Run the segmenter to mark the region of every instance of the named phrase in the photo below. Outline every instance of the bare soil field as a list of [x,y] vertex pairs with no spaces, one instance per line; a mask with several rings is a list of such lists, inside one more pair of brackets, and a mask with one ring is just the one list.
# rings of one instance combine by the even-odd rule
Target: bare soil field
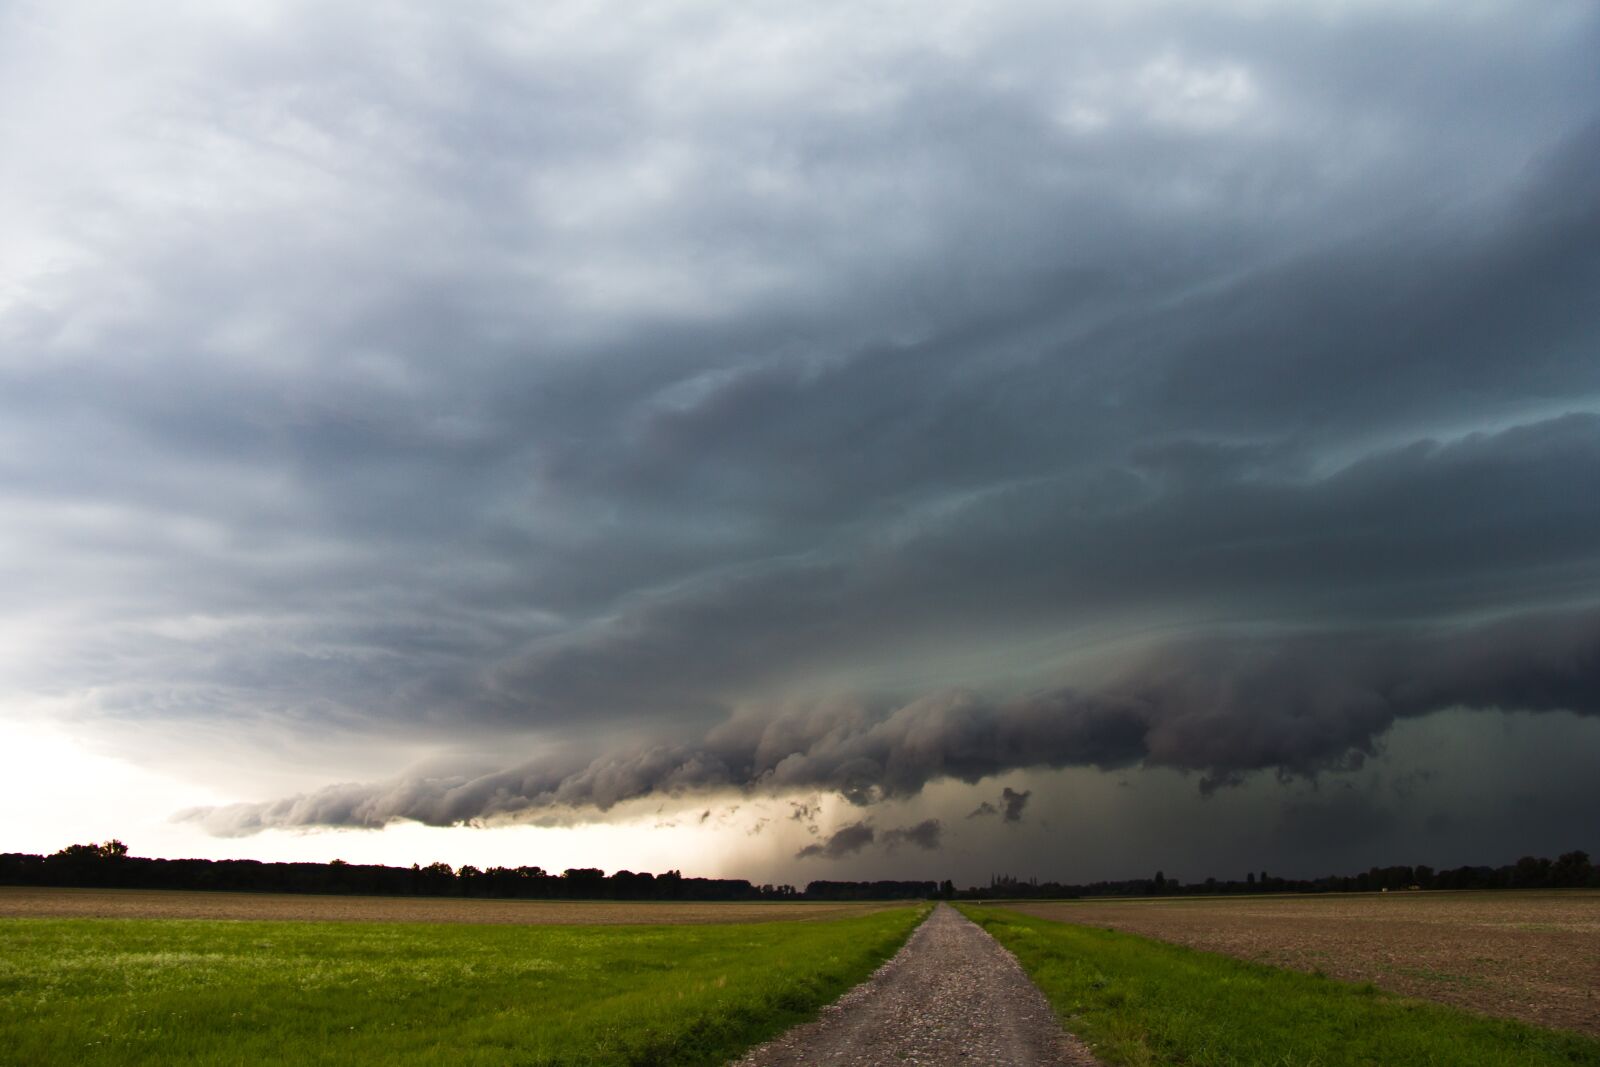
[[1368,982],[1393,992],[1445,1002],[1488,1014],[1600,1036],[1600,890],[1469,893],[1421,892],[1305,897],[1250,897],[1006,904],[1017,911],[1040,917],[1119,930],[1277,966],[1324,973],[1339,979]]
[[142,890],[0,887],[0,918],[101,918],[404,922],[532,925],[697,924],[838,919],[878,911],[899,903],[680,902],[574,902],[441,898],[414,898]]

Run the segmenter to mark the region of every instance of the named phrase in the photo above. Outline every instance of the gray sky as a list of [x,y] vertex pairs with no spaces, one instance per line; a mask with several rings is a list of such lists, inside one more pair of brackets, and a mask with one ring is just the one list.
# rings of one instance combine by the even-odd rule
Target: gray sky
[[1219,3],[679,5],[52,3],[0,3],[0,710],[12,728],[11,793],[37,814],[0,818],[0,849],[119,834],[138,851],[422,860],[417,843],[461,857],[555,849],[576,863],[639,867],[660,850],[700,857],[673,866],[787,880],[864,875],[1123,877],[1160,863],[1194,879],[1268,866],[1299,874],[1385,862],[1505,862],[1528,850],[1600,849],[1583,793],[1600,741],[1600,19],[1592,3]]

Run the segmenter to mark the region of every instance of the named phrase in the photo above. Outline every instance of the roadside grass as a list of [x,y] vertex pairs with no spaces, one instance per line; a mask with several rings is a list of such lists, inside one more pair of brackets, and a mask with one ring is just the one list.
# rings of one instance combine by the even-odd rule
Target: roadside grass
[[964,906],[959,908],[1014,953],[1071,1031],[1093,1046],[1095,1054],[1108,1063],[1136,1067],[1177,1064],[1193,1067],[1526,1067],[1600,1065],[1600,1042],[1575,1034],[1473,1015],[1447,1006],[1388,995],[1372,987],[1257,964],[1114,931],[1030,917],[1001,909]]
[[143,920],[6,920],[0,923],[0,1063],[32,1067],[155,1064],[198,1065],[296,1064],[635,1065],[718,1063],[804,1019],[863,979],[903,944],[927,907],[906,907],[841,920],[712,925],[511,926]]

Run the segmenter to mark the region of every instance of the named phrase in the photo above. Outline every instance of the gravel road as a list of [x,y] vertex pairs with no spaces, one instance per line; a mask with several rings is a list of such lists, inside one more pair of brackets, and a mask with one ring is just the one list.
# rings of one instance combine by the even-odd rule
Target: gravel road
[[1098,1066],[1086,1048],[1061,1028],[1044,996],[1029,980],[1014,957],[985,932],[946,904],[940,904],[894,958],[824,1011],[818,1020],[795,1028],[737,1061],[737,1067],[782,1067],[821,1064],[867,1067],[877,1065],[987,1064],[1026,1067],[1037,1065]]

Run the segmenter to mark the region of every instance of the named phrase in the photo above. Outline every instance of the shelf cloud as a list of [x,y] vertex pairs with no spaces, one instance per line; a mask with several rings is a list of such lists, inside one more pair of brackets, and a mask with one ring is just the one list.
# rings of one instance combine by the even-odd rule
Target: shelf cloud
[[[533,763],[476,776],[406,779],[369,786],[347,785],[272,803],[188,812],[214,833],[239,836],[272,827],[379,826],[400,818],[438,825],[551,813],[564,820],[586,821],[622,802],[660,794],[836,792],[860,807],[915,795],[932,782],[953,778],[970,784],[1015,770],[1085,766],[1113,769],[1140,764],[1196,772],[1201,793],[1228,786],[1246,772],[1271,769],[1285,776],[1311,776],[1360,764],[1396,719],[1457,707],[1600,714],[1600,612],[1512,620],[1441,634],[1377,637],[1364,633],[1194,643],[1164,650],[1137,665],[1124,680],[1093,693],[1059,689],[997,704],[965,691],[936,693],[879,713],[855,704],[800,708],[770,717],[747,711],[721,724],[694,745],[664,744],[612,752],[572,769]],[[865,820],[842,838],[809,846],[806,855],[833,855],[872,840]],[[1005,787],[997,813],[1006,821],[1019,821],[1030,794]]]
[[[844,797],[849,823],[820,827],[806,854],[865,866],[890,847],[970,857],[1062,816],[1038,776],[1078,768],[1191,775],[1196,805],[1254,778],[1306,783],[1353,773],[1403,723],[1463,708],[1535,713],[1572,737],[1600,710],[1600,324],[1600,15],[1591,3],[1101,3],[778,9],[467,4],[402,15],[340,0],[322,5],[0,6],[0,553],[1,704],[225,799],[180,817],[196,838],[324,827],[586,824],[642,801],[697,796]],[[1292,826],[1349,815],[1353,835],[1396,825],[1372,802],[1315,806],[1285,807]],[[1567,796],[1528,765],[1498,780],[1505,795]],[[1437,783],[1478,757],[1440,751]],[[936,812],[927,797],[948,783],[971,787]]]

